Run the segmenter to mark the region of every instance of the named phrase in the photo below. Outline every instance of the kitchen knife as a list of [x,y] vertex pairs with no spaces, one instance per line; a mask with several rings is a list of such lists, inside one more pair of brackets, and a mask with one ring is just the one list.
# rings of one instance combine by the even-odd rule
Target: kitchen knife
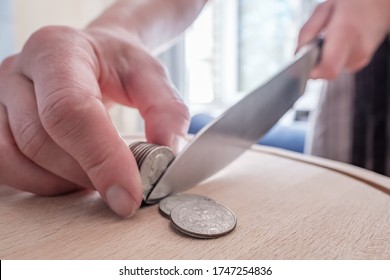
[[291,63],[267,82],[253,90],[214,121],[199,132],[173,161],[152,189],[145,200],[146,204],[152,204],[173,193],[180,192],[190,189],[209,177],[221,170],[236,159],[253,145],[293,106],[296,101],[304,92],[310,71],[317,63],[320,57],[322,41],[320,39],[303,47],[296,55]]

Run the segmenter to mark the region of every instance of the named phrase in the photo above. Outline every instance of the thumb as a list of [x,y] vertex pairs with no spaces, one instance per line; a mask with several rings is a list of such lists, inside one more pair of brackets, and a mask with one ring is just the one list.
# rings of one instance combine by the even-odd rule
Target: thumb
[[39,114],[43,126],[52,139],[76,160],[86,172],[92,183],[113,211],[123,217],[131,216],[139,208],[142,198],[141,181],[136,163],[128,147],[120,137],[109,118],[105,108],[101,101],[101,95],[98,83],[98,68],[93,49],[88,42],[75,30],[66,28],[51,27],[37,32],[27,44],[22,57],[22,67],[24,71],[34,82]]

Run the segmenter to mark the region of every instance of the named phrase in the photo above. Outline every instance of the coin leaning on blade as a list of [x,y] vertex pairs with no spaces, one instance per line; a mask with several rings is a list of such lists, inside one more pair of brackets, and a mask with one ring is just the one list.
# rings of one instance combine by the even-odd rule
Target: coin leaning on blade
[[172,209],[170,217],[174,227],[181,232],[187,235],[198,238],[216,238],[231,232],[235,227],[237,222],[235,214],[231,210],[212,200],[198,199],[195,199],[180,203]]
[[[219,204],[210,198],[201,195],[191,194],[174,194],[161,200],[159,205],[160,213],[164,216],[170,218],[173,226],[179,231],[186,235],[198,238],[217,238],[230,232],[236,227],[236,218],[233,212],[229,209]],[[135,142],[128,145],[133,154],[139,170],[143,187],[143,200],[145,201],[153,187],[167,168],[175,156],[173,152],[169,147],[161,146],[145,142]]]
[[175,156],[173,152],[169,147],[157,145],[145,142],[135,142],[128,145],[133,154],[137,164],[140,174],[143,187],[143,200],[145,201],[151,190],[161,176],[165,171]]
[[170,196],[169,196],[162,199],[159,204],[159,209],[161,214],[166,217],[169,218],[172,210],[174,208],[178,205],[182,203],[187,201],[198,200],[209,200],[215,202],[212,199],[205,196],[194,194],[175,194]]

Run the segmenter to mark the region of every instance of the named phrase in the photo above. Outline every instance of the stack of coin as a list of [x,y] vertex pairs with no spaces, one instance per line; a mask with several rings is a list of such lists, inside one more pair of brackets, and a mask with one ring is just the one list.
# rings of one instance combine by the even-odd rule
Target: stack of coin
[[224,235],[230,232],[235,228],[237,220],[235,214],[229,209],[209,198],[204,196],[191,194],[175,194],[161,200],[159,204],[160,213],[165,217],[169,217],[174,227],[183,234],[198,238],[216,238]]
[[129,147],[133,154],[137,163],[140,174],[143,187],[143,200],[145,201],[150,192],[159,179],[175,156],[173,152],[169,147],[157,145],[145,142],[135,142],[131,144],[130,143]]

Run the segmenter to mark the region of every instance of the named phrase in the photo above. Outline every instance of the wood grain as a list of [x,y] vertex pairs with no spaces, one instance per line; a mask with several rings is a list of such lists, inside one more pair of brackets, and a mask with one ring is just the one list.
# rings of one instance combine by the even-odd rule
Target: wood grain
[[5,186],[0,186],[0,259],[390,259],[390,178],[344,164],[270,148],[256,146],[219,173],[190,191],[208,196],[233,210],[239,223],[233,232],[221,238],[209,240],[200,240],[184,236],[175,231],[168,220],[160,215],[157,205],[143,208],[131,219],[120,219],[111,212],[95,192],[87,191],[49,198],[20,192]]

